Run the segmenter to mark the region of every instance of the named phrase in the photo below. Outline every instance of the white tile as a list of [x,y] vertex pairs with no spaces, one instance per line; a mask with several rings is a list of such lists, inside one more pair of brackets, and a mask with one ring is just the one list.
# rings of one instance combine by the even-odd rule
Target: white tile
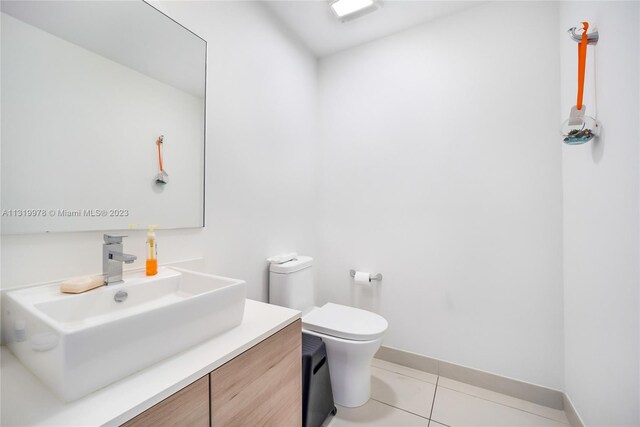
[[438,379],[437,375],[410,368],[390,362],[378,359],[373,359],[372,366],[405,375],[411,377],[434,384],[436,384]]
[[382,369],[372,366],[371,371],[372,376],[371,383],[371,398],[417,415],[429,418],[430,413],[436,386],[434,384],[404,375]]
[[433,420],[430,420],[430,422],[429,427],[450,427],[445,425],[446,424],[439,423]]
[[443,387],[487,400],[544,417],[566,424],[570,424],[563,410],[558,410],[506,395],[443,377],[439,377],[438,388]]
[[496,427],[500,426],[517,427],[533,426],[566,427],[566,424],[493,402],[439,386],[436,394],[432,416],[433,420],[453,427],[466,426],[489,426]]
[[382,427],[407,427],[411,426],[420,427],[428,427],[429,420],[409,413],[374,400],[371,400],[364,405],[357,408],[349,408],[337,406],[337,415],[328,420],[327,427],[375,426]]

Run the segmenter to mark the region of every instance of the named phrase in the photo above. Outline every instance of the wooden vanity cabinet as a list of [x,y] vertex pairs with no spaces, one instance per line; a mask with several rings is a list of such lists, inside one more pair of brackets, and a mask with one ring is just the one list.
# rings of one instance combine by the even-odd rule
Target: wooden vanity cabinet
[[249,426],[300,427],[302,422],[301,345],[301,321],[298,320],[267,338],[233,359],[122,425],[128,427],[184,426],[195,427],[238,427]]
[[124,427],[180,426],[201,427],[209,427],[209,374],[196,381],[150,408],[124,424]]
[[301,426],[302,420],[301,347],[301,321],[298,320],[235,358],[211,373],[211,426]]

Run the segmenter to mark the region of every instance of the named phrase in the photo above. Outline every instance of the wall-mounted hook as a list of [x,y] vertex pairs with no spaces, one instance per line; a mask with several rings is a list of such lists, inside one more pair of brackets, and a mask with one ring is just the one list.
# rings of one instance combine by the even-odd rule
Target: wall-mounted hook
[[[596,45],[599,40],[599,31],[595,30],[587,33],[588,45]],[[572,39],[579,44],[582,40],[582,35],[577,33],[578,27],[572,27],[567,31]]]

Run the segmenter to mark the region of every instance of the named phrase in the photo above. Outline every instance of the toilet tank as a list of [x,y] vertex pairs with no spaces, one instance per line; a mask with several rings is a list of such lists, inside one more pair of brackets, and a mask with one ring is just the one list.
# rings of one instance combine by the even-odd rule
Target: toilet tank
[[269,287],[269,303],[299,310],[306,313],[314,307],[314,288],[312,266],[312,257],[300,256],[296,259],[280,264],[270,264]]

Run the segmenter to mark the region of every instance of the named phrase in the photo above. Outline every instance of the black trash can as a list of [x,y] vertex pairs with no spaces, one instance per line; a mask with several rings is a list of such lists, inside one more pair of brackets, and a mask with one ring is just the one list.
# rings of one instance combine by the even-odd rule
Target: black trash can
[[320,427],[330,413],[335,415],[336,411],[333,398],[330,378],[330,374],[325,345],[320,337],[302,333],[302,427]]

